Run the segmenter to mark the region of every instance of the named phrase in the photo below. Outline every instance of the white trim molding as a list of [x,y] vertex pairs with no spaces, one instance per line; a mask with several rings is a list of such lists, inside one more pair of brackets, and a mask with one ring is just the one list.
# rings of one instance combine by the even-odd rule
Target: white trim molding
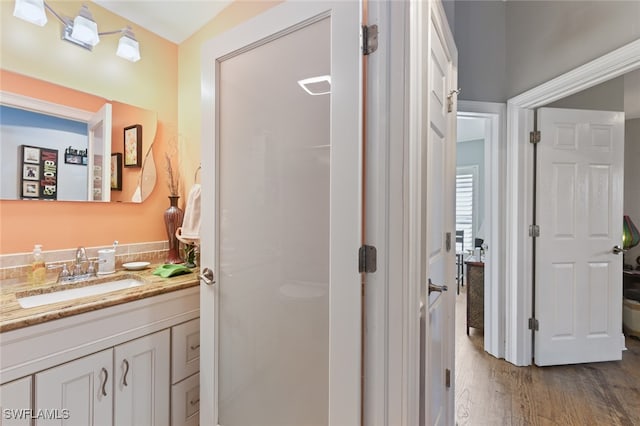
[[505,360],[517,365],[530,365],[532,361],[532,336],[527,324],[532,312],[532,301],[533,293],[532,272],[533,268],[531,242],[528,232],[528,227],[531,223],[533,204],[532,178],[533,170],[533,151],[528,139],[528,134],[533,128],[533,109],[543,106],[560,99],[640,68],[640,38],[577,68],[510,99],[508,105],[507,183],[506,252],[505,264],[506,268],[506,295],[507,301],[506,346]]
[[521,108],[534,109],[548,104],[627,73],[640,68],[640,38],[605,55],[525,92],[513,98],[509,99],[509,103]]
[[504,359],[505,353],[505,327],[507,312],[505,301],[505,244],[504,237],[506,233],[505,221],[506,175],[506,105],[501,103],[478,102],[472,101],[458,101],[458,117],[476,117],[485,119],[484,167],[485,171],[484,196],[485,200],[484,217],[485,237],[488,247],[485,265],[485,320],[484,349],[493,356]]
[[96,113],[62,105],[22,95],[4,91],[0,91],[0,104],[12,107],[29,110],[35,112],[42,113],[76,121],[89,122]]

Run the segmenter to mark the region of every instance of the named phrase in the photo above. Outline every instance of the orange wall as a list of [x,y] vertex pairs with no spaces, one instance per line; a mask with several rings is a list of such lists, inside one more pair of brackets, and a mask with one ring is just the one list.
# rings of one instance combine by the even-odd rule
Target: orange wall
[[106,101],[105,99],[97,96],[81,92],[65,87],[29,77],[2,69],[0,69],[0,90],[18,94],[87,111],[95,112],[99,110]]
[[[163,165],[166,141],[176,138],[178,123],[178,46],[133,24],[133,29],[140,44],[142,60],[134,64],[115,56],[118,36],[104,36],[91,53],[60,39],[60,23],[52,16],[48,14],[48,23],[42,28],[13,17],[14,1],[0,1],[0,68],[74,89],[106,99],[115,100],[158,112],[157,142],[154,146],[155,165]],[[163,220],[163,212],[168,206],[168,191],[162,170],[159,166],[156,188],[148,199],[141,204],[114,203],[24,201],[0,201],[0,254],[30,252],[36,243],[43,244],[45,250],[65,249],[80,246],[93,246],[110,245],[114,239],[124,243],[159,241],[167,238]],[[93,3],[88,3],[101,32],[121,28],[131,23]],[[71,1],[49,1],[55,11],[67,16],[75,16],[83,2]]]
[[[152,111],[142,109],[118,102],[112,102],[113,121],[112,122],[112,140],[111,153],[123,153],[123,164],[124,162],[124,128],[139,123],[142,127],[142,161],[144,166],[145,156],[156,139],[157,123],[157,114]],[[122,202],[127,202],[131,200],[138,185],[142,168],[130,167],[124,167],[124,163],[120,171],[122,176],[122,191],[111,190],[111,201]]]

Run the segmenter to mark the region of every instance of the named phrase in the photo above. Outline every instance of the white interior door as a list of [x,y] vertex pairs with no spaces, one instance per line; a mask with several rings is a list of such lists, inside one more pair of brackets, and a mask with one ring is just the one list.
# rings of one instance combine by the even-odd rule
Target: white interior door
[[622,256],[614,253],[614,245],[622,246],[624,124],[624,113],[595,111],[541,108],[538,117],[541,141],[538,145],[536,211],[540,232],[536,245],[535,315],[539,323],[539,329],[535,334],[534,362],[538,365],[550,365],[619,360],[624,346],[622,331]]
[[87,173],[88,183],[88,201],[110,201],[111,142],[112,124],[112,105],[106,102],[101,109],[92,117],[88,123],[88,134],[89,132]]
[[[426,399],[421,404],[420,425],[448,425],[454,423],[453,411],[454,393],[452,387],[454,360],[454,343],[455,275],[454,270],[455,242],[453,233],[455,213],[455,139],[454,129],[456,117],[455,111],[449,112],[448,97],[450,91],[455,85],[451,54],[447,49],[442,32],[431,14],[429,19],[422,22],[428,22],[429,44],[423,47],[421,56],[425,67],[427,83],[421,86],[421,99],[423,111],[427,112],[428,120],[421,121],[420,142],[421,146],[422,194],[422,249],[421,298],[425,303],[427,310],[422,314],[427,316],[421,321],[422,334],[421,345],[421,391]],[[431,5],[425,5],[426,11]]]
[[361,284],[357,266],[361,224],[361,92],[360,15],[359,2],[286,2],[206,44],[203,57],[203,94],[202,211],[202,266],[216,270],[216,284],[201,288],[201,424],[240,425],[360,425],[361,399]]

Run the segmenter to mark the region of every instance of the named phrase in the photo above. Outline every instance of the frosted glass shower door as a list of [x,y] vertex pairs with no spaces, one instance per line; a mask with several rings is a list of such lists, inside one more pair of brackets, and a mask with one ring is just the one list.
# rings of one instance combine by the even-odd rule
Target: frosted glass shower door
[[[215,259],[216,285],[203,287],[203,300],[213,300],[215,305],[217,374],[217,423],[224,426],[245,425],[318,425],[359,423],[360,401],[360,283],[357,262],[360,226],[360,132],[358,20],[345,38],[338,39],[336,31],[347,22],[327,4],[298,2],[296,10],[317,9],[310,17],[301,12],[290,25],[280,21],[282,29],[239,47],[216,60],[213,81],[215,89],[215,147],[210,151],[216,167],[212,175],[203,157],[203,193],[207,192],[208,175],[214,183],[215,241],[212,252],[203,242],[203,268],[208,266],[207,259]],[[336,55],[347,50],[340,43],[352,46],[353,58],[336,61]],[[206,311],[201,320],[206,329]],[[252,27],[260,28],[259,19]]]

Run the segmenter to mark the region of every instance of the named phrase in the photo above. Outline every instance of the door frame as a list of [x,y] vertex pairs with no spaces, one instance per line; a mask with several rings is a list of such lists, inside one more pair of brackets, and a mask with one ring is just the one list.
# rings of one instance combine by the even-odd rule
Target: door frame
[[505,319],[506,309],[504,293],[505,273],[505,246],[502,238],[505,213],[505,203],[506,145],[506,104],[502,103],[467,101],[461,100],[458,104],[458,116],[480,118],[485,119],[484,154],[484,168],[485,172],[484,191],[484,225],[489,255],[485,263],[484,306],[484,349],[490,354],[498,358],[505,358]]
[[[330,211],[332,226],[342,238],[341,247],[351,255],[332,260],[330,276],[329,371],[328,424],[360,424],[362,411],[362,345],[361,338],[362,300],[361,275],[358,270],[358,253],[361,242],[362,198],[362,146],[362,83],[361,47],[359,43],[346,44],[340,40],[361,38],[362,8],[353,9],[353,2],[335,1],[320,2],[286,1],[203,43],[201,64],[202,158],[201,182],[210,182],[216,194],[202,199],[202,210],[215,212],[219,204],[218,153],[218,133],[216,112],[219,107],[219,100],[216,96],[216,85],[220,75],[217,60],[242,51],[258,41],[268,42],[274,35],[287,31],[291,32],[322,17],[332,17],[332,27],[340,28],[340,33],[331,37],[331,48],[339,60],[331,64],[332,71],[358,67],[358,77],[354,79],[348,71],[341,74],[346,78],[333,80],[333,87],[340,87],[339,95],[332,95],[331,107],[332,111],[331,138],[337,142],[332,149],[331,160],[333,164],[340,163],[340,170],[344,171],[343,182],[348,182],[350,192],[357,192],[357,196],[341,199],[339,203],[349,211],[358,211],[357,215],[340,215],[334,205]],[[201,336],[205,333],[214,333],[214,338],[201,340],[201,359],[213,360],[213,368],[200,368],[200,398],[204,403],[200,404],[200,424],[215,425],[218,419],[218,382],[218,299],[213,296],[216,287],[200,283],[200,314]],[[209,258],[202,257],[200,268],[209,267],[214,270],[219,263],[219,255],[215,250],[219,233],[218,224],[213,221],[202,221],[202,234],[214,237],[201,239],[202,254],[212,254]],[[353,158],[361,159],[356,166],[345,167],[345,162]],[[339,275],[350,279],[340,283],[333,276]],[[331,191],[335,191],[337,183],[331,182]],[[353,117],[353,109],[358,110],[358,117]],[[205,160],[210,162],[210,167],[204,167]],[[353,26],[347,25],[357,20],[358,24]],[[339,143],[345,141],[358,143]]]
[[507,105],[502,103],[467,101],[460,100],[458,104],[458,116],[480,118],[485,119],[484,146],[484,168],[485,172],[484,181],[484,227],[490,255],[485,263],[484,304],[484,350],[497,358],[504,358],[505,350],[505,314],[506,310],[505,299],[505,246],[504,242],[505,228],[505,193],[506,155]]
[[[368,23],[379,25],[378,50],[367,57],[367,109],[370,119],[366,120],[367,148],[366,152],[367,186],[365,199],[367,243],[377,247],[377,272],[367,275],[364,300],[366,313],[364,403],[363,423],[372,426],[412,426],[418,424],[419,408],[419,280],[420,272],[419,253],[414,250],[421,245],[414,227],[419,220],[420,211],[411,211],[419,195],[410,187],[420,180],[419,170],[409,170],[414,167],[410,151],[417,141],[410,131],[410,97],[415,94],[415,83],[410,77],[416,78],[416,64],[409,61],[418,51],[410,51],[410,33],[417,22],[410,20],[410,9],[415,2],[368,2]],[[457,74],[457,49],[440,0],[435,0],[424,4],[438,23],[453,59],[453,73]],[[452,131],[455,136],[455,110],[451,114]],[[453,388],[451,388],[451,410],[453,411]],[[422,44],[427,44],[426,35]],[[450,167],[455,168],[455,159]]]
[[506,323],[505,335],[506,341],[505,360],[519,366],[526,366],[532,364],[532,331],[528,329],[528,319],[532,316],[533,284],[532,280],[533,264],[533,254],[528,229],[532,222],[533,200],[533,150],[529,140],[529,132],[533,130],[533,110],[611,79],[640,68],[640,38],[508,100],[507,105],[507,132],[509,140],[507,147],[506,219],[504,226],[506,246],[505,270]]

